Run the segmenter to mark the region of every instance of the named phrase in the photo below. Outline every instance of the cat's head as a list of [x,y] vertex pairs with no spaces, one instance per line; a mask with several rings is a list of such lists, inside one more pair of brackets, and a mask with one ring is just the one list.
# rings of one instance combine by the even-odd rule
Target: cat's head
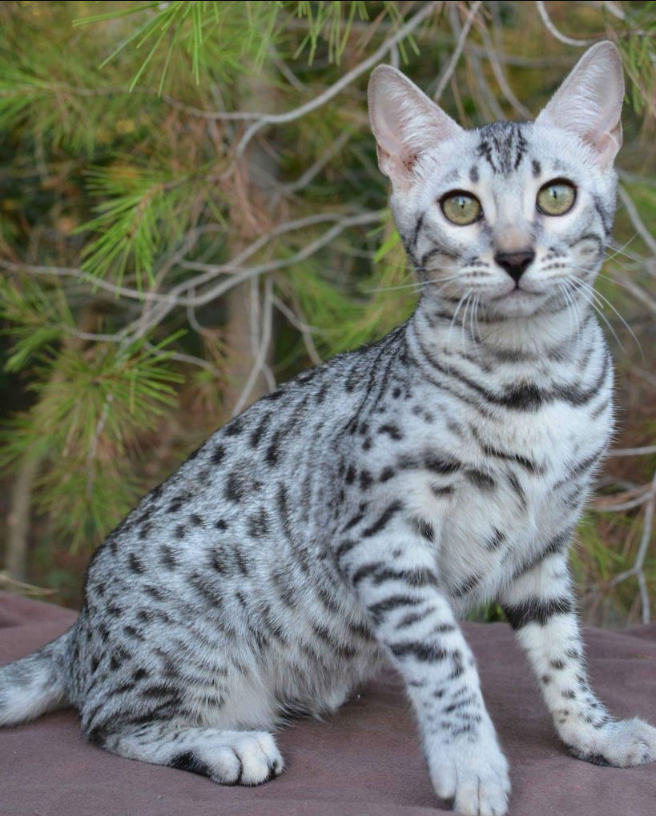
[[622,143],[620,115],[624,90],[621,60],[617,48],[608,41],[589,48],[534,123],[499,122],[474,130],[464,130],[399,71],[390,66],[379,66],[372,74],[369,87],[370,118],[377,144],[380,169],[392,182],[391,206],[406,249],[426,284],[425,295],[459,301],[469,293],[479,307],[499,316],[529,315],[548,310],[567,298],[585,298],[602,262],[614,214],[616,183],[613,161]]

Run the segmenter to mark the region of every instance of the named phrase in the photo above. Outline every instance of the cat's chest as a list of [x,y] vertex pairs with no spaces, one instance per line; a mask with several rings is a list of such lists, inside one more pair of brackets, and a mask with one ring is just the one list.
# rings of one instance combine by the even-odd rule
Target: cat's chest
[[573,487],[578,487],[583,498],[589,481],[584,476],[572,477],[578,466],[602,447],[610,429],[590,421],[588,416],[562,406],[553,406],[548,410],[518,417],[505,423],[469,422],[464,414],[459,425],[469,430],[456,445],[452,439],[447,448],[458,468],[451,474],[430,474],[422,490],[425,509],[440,530],[438,555],[441,575],[457,605],[467,606],[495,597],[499,587],[506,583],[576,519],[577,511],[571,499]]

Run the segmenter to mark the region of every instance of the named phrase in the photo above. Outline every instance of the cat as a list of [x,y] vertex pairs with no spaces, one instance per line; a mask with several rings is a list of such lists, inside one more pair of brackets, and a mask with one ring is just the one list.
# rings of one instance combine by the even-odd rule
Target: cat
[[656,729],[641,720],[615,721],[588,686],[567,553],[593,477],[612,437],[612,363],[592,306],[591,286],[604,258],[614,214],[616,183],[613,161],[621,144],[622,66],[616,46],[604,41],[589,49],[534,123],[500,122],[467,132],[396,69],[379,65],[369,81],[370,116],[381,170],[392,182],[391,204],[400,235],[418,274],[419,304],[409,320],[369,347],[342,354],[288,382],[220,429],[168,479],[144,498],[96,552],[87,571],[85,601],[75,625],[59,639],[0,671],[0,723],[16,724],[67,704],[79,710],[83,732],[91,742],[123,757],[194,771],[223,784],[257,785],[283,772],[283,761],[270,731],[291,715],[333,712],[388,659],[400,673],[414,707],[434,791],[463,814],[503,816],[510,792],[509,769],[482,696],[475,660],[456,620],[468,609],[489,600],[498,600],[532,665],[559,735],[574,757],[621,768],[656,758]]

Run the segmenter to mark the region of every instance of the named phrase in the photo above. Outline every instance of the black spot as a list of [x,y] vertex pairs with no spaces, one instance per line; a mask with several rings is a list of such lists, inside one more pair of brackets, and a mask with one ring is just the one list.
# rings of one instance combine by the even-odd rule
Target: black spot
[[506,535],[501,531],[495,527],[491,536],[487,539],[486,543],[486,547],[489,551],[493,551],[497,549],[505,541]]
[[213,464],[218,465],[222,462],[225,456],[225,449],[223,445],[217,445],[212,455],[211,460]]
[[135,553],[130,553],[128,560],[128,564],[131,571],[136,574],[143,574],[145,571],[145,567],[141,561]]
[[174,535],[177,540],[181,540],[185,538],[187,530],[184,525],[180,524],[175,527],[174,531]]
[[532,173],[534,177],[538,177],[540,175],[541,171],[541,166],[538,160],[536,159],[532,159]]
[[443,457],[434,453],[430,452],[424,455],[423,465],[428,470],[443,475],[447,475],[458,471],[462,466],[460,462],[450,457]]
[[204,524],[203,520],[200,516],[196,514],[192,514],[189,518],[189,520],[192,525],[197,527],[204,526]]
[[269,423],[270,418],[270,414],[266,414],[261,420],[251,434],[249,441],[250,447],[254,449],[257,447]]
[[454,487],[450,485],[442,486],[436,484],[432,484],[430,489],[434,496],[438,497],[448,496],[454,494]]
[[431,523],[423,519],[415,519],[415,525],[419,533],[430,542],[434,542],[434,529]]
[[441,647],[435,644],[410,641],[400,643],[392,644],[390,648],[394,656],[401,658],[411,656],[422,662],[434,663],[439,662],[447,658],[448,652]]
[[386,423],[378,428],[378,434],[387,434],[391,439],[395,441],[399,441],[403,439],[403,435],[399,428],[395,425],[390,423]]
[[364,469],[360,472],[359,478],[361,491],[362,490],[364,491],[370,488],[373,483],[373,478],[371,474],[368,470]]
[[172,570],[178,567],[177,562],[171,550],[168,546],[164,545],[160,549],[161,557],[161,562],[167,569]]
[[454,597],[459,598],[469,593],[479,585],[482,579],[482,575],[472,575],[466,579],[460,584],[453,589],[452,594]]
[[198,759],[193,752],[187,752],[176,755],[169,764],[169,767],[209,777],[211,772],[207,764]]
[[215,523],[215,528],[219,530],[224,531],[228,528],[228,526],[227,522],[223,519],[218,519]]
[[364,538],[372,537],[385,528],[394,515],[402,509],[403,505],[399,500],[391,504],[374,523],[363,531],[362,536]]
[[470,168],[469,175],[470,181],[473,183],[477,183],[479,180],[479,173],[478,169],[476,165],[474,165]]
[[268,514],[263,506],[256,515],[249,517],[248,522],[248,532],[251,537],[258,538],[266,536],[269,532],[270,524]]
[[572,602],[567,598],[560,598],[545,601],[534,599],[518,605],[510,607],[503,606],[503,610],[512,628],[516,630],[532,623],[536,623],[544,627],[552,616],[559,614],[569,614],[573,612]]
[[379,482],[383,483],[389,480],[395,476],[395,472],[394,468],[388,466],[383,469],[379,477]]
[[145,668],[140,668],[135,670],[132,676],[132,681],[137,682],[147,677],[149,673]]
[[496,487],[496,483],[492,477],[480,470],[473,468],[469,468],[465,470],[465,475],[469,481],[480,489],[486,492],[492,490]]
[[225,499],[234,503],[239,503],[243,497],[243,487],[240,478],[232,471],[228,476],[224,492]]
[[507,390],[499,403],[511,409],[529,412],[536,411],[542,406],[545,401],[545,397],[540,389],[535,384],[524,384]]
[[405,595],[393,595],[368,607],[368,611],[375,622],[379,622],[388,612],[393,611],[400,608],[417,606],[423,603],[423,599],[415,596]]
[[224,428],[224,432],[226,436],[234,437],[241,434],[243,429],[243,425],[241,419],[235,419],[228,425]]
[[151,585],[147,585],[143,587],[143,591],[155,600],[162,600],[164,596],[159,588]]

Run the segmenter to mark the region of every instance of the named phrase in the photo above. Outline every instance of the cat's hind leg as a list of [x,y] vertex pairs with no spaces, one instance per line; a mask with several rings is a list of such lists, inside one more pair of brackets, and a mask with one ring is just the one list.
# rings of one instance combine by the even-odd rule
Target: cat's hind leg
[[254,786],[278,776],[283,770],[283,760],[272,735],[264,731],[231,731],[205,727],[186,727],[167,722],[154,722],[137,726],[128,726],[111,731],[96,741],[108,751],[122,757],[194,772],[208,777],[219,784]]

